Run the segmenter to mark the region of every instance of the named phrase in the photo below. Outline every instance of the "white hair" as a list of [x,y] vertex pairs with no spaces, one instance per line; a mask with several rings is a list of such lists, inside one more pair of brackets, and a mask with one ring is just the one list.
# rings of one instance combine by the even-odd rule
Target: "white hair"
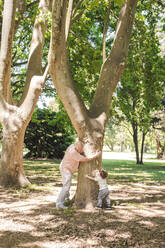
[[77,148],[81,147],[82,148],[83,147],[83,143],[80,141],[79,141],[75,143],[75,147]]

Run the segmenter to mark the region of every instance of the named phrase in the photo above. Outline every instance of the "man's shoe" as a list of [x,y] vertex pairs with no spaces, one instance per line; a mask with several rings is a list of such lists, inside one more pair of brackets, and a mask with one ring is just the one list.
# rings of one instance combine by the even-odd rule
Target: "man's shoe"
[[56,209],[60,210],[64,210],[69,208],[66,206],[57,206]]
[[95,209],[101,210],[102,208],[103,207],[97,206],[96,205]]

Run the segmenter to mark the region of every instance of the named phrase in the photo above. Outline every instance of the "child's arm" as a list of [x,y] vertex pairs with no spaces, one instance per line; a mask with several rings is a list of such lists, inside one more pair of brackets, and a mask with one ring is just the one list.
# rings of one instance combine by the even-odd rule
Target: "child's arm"
[[96,181],[98,181],[93,177],[88,176],[90,175],[85,175],[85,177],[91,180]]

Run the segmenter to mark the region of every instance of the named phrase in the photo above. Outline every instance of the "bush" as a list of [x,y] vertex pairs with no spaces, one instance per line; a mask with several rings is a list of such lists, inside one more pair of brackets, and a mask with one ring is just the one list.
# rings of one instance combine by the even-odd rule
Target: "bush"
[[55,158],[60,159],[64,156],[64,152],[69,145],[74,142],[74,140],[71,132],[65,129],[64,124],[64,122],[60,116],[60,113],[56,113],[51,111],[52,110],[44,109],[37,109],[34,113],[32,119],[29,124],[26,130],[24,142],[25,142],[25,147],[28,148],[29,152],[24,156],[27,158]]

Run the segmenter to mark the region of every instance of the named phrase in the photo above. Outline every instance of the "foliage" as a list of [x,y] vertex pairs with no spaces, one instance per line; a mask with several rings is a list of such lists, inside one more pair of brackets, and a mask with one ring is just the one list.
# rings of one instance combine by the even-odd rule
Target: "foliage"
[[61,118],[60,114],[50,111],[52,110],[44,109],[36,109],[30,122],[26,130],[24,143],[29,150],[29,151],[26,155],[26,157],[40,158],[56,158],[61,159],[63,156],[66,149],[74,140],[71,133],[67,130],[65,129],[63,125],[63,121]]
[[152,115],[151,114],[152,112],[161,108],[161,101],[163,96],[165,83],[164,79],[165,77],[165,60],[159,54],[160,52],[158,39],[156,35],[156,25],[159,21],[160,9],[159,11],[155,9],[156,7],[154,4],[144,1],[144,3],[139,4],[134,27],[131,41],[130,45],[129,54],[127,60],[127,66],[120,83],[117,89],[117,95],[114,99],[114,103],[122,112],[123,116],[127,122],[131,123],[131,125],[136,124],[137,128],[137,136],[139,131],[145,134],[150,130],[151,126]]
[[[72,75],[75,83],[78,88],[79,92],[87,107],[91,104],[96,87],[96,84],[98,80],[102,63],[102,36],[104,25],[107,8],[109,2],[101,0],[97,0],[93,1],[83,1],[83,3],[77,14],[77,15],[83,13],[79,19],[74,22],[74,17],[68,42],[68,50]],[[114,38],[113,34],[114,34],[116,26],[117,15],[119,14],[119,6],[113,2],[111,7],[112,9],[111,14],[109,18],[109,24],[107,42],[107,53],[108,53]]]

